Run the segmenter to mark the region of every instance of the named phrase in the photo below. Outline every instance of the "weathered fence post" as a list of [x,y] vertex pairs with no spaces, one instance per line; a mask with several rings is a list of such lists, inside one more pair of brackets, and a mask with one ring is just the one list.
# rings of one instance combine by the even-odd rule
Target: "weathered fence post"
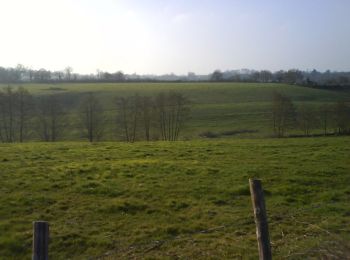
[[268,225],[263,190],[260,180],[253,179],[249,179],[251,198],[253,206],[254,215],[256,226],[256,231],[258,243],[259,255],[259,260],[268,260],[272,259],[270,244]]
[[49,232],[49,226],[48,222],[44,221],[37,221],[33,222],[33,245],[32,260],[48,260],[48,252]]

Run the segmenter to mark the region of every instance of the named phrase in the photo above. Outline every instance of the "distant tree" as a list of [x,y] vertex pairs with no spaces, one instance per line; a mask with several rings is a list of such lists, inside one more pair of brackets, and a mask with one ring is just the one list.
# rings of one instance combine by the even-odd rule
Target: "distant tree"
[[155,101],[155,107],[157,115],[160,132],[161,136],[163,140],[172,141],[178,140],[179,134],[183,127],[185,122],[188,117],[190,111],[189,107],[189,103],[187,99],[183,95],[179,93],[171,93],[167,94],[161,93],[156,96]]
[[60,81],[62,81],[64,74],[62,71],[56,71],[54,72],[53,73],[54,79]]
[[284,78],[284,73],[286,73],[282,70],[275,72],[274,75],[275,81],[280,83],[283,82]]
[[23,142],[25,137],[27,136],[28,126],[28,124],[32,116],[33,108],[34,105],[32,96],[31,95],[28,91],[22,87],[19,87],[16,92],[17,96],[17,104],[18,130],[19,142]]
[[295,108],[290,98],[276,92],[273,94],[272,103],[272,108],[273,124],[274,132],[276,136],[280,137],[284,136],[285,133],[287,129],[292,127],[295,124],[296,118]]
[[210,78],[211,81],[223,81],[223,73],[219,70],[215,70],[212,74]]
[[118,112],[117,117],[117,122],[122,130],[124,138],[126,142],[135,142],[137,134],[137,130],[139,126],[140,115],[140,97],[137,95],[130,97],[122,97],[117,99],[116,103]]
[[56,94],[42,98],[39,102],[37,109],[37,117],[38,125],[37,130],[41,139],[42,140],[48,142],[54,142],[58,140],[61,136],[64,128],[65,128],[64,115],[63,107]]
[[251,78],[253,82],[258,82],[260,79],[260,72],[258,71],[256,71],[251,74]]
[[30,83],[32,80],[33,82],[35,71],[31,69],[28,71],[29,75],[29,79]]
[[24,78],[23,77],[27,70],[25,66],[21,64],[18,64],[14,70],[15,76],[16,81],[20,81]]
[[272,81],[272,76],[273,76],[271,72],[267,70],[262,70],[260,73],[260,81],[262,82],[266,82],[264,83]]
[[80,105],[80,110],[81,120],[84,132],[90,142],[92,142],[100,139],[102,136],[104,128],[104,120],[102,107],[98,99],[90,92],[82,101]]
[[102,74],[103,80],[109,81],[113,79],[113,75],[111,73],[105,72]]
[[3,91],[0,91],[0,137],[2,142],[17,142],[15,141],[23,142],[28,132],[28,124],[30,120],[32,109],[32,97],[27,90],[20,86],[16,91],[11,86],[7,86]]
[[149,141],[151,137],[150,132],[152,122],[154,115],[154,105],[152,99],[149,97],[145,96],[140,98],[140,102],[141,118],[143,126],[145,139],[148,141]]
[[325,104],[321,106],[320,106],[319,110],[321,123],[323,128],[323,131],[325,136],[327,135],[327,131],[331,122],[332,117],[334,113],[332,112],[333,108],[329,105]]
[[303,75],[301,71],[294,69],[290,69],[292,70],[288,70],[284,75],[284,79],[282,80],[286,83],[290,84],[294,84],[301,83],[303,79]]
[[72,76],[73,68],[69,66],[64,69],[65,73],[66,80],[70,81],[72,78]]
[[3,142],[14,142],[15,140],[16,115],[17,111],[16,110],[17,96],[15,92],[13,90],[11,86],[9,86],[5,88],[3,92],[1,92],[0,99],[1,97],[0,103],[1,125],[1,137]]
[[335,114],[336,125],[338,129],[338,133],[341,134],[342,134],[346,133],[350,131],[350,108],[348,104],[343,101],[340,101],[336,103],[335,108],[334,110]]
[[124,73],[121,71],[119,71],[115,73],[114,74],[113,76],[115,80],[119,82],[122,82],[126,80]]
[[312,128],[315,122],[315,115],[311,109],[302,104],[298,111],[298,119],[299,125],[305,136],[309,136],[311,128]]
[[47,82],[51,80],[51,71],[45,70],[46,69],[41,69],[37,71],[34,74],[34,79],[39,82]]

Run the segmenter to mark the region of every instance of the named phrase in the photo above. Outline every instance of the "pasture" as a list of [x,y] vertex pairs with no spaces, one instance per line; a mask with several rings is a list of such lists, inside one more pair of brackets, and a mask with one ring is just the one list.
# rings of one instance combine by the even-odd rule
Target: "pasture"
[[[115,102],[116,98],[130,96],[137,94],[149,96],[164,92],[175,91],[183,94],[191,103],[191,115],[180,135],[182,140],[197,139],[205,132],[212,132],[221,137],[233,136],[238,137],[272,137],[271,99],[273,92],[277,91],[291,98],[297,109],[303,104],[309,109],[315,112],[315,117],[319,116],[317,111],[323,104],[333,104],[339,100],[350,100],[350,91],[334,91],[314,89],[292,85],[269,83],[207,83],[108,83],[74,84],[70,83],[64,84],[23,84],[36,98],[47,95],[60,95],[64,101],[67,115],[68,130],[64,134],[64,140],[82,140],[79,117],[77,109],[84,94],[91,92],[95,93],[103,105],[106,118],[106,129],[103,140],[113,140],[117,139],[115,119],[117,112]],[[319,124],[312,127],[311,134],[322,134],[322,128]],[[301,130],[297,126],[289,130],[287,134],[302,134]],[[333,131],[337,128],[330,121],[329,131]],[[32,133],[31,139],[35,138],[35,133]]]
[[319,253],[329,249],[332,254],[345,250],[350,238],[350,158],[350,137],[323,138],[198,140],[177,142],[138,142],[133,144],[117,142],[94,143],[78,142],[0,144],[0,165],[0,254],[2,259],[30,259],[32,236],[32,220],[48,220],[51,226],[50,259],[175,259],[179,258],[208,259],[257,259],[255,228],[249,193],[248,178],[253,177],[261,178],[265,190],[273,254],[275,258],[301,259],[320,257]]

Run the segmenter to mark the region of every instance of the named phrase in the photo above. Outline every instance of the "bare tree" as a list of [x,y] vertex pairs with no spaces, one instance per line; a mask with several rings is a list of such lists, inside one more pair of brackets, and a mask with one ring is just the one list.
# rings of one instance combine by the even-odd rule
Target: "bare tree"
[[320,119],[322,124],[323,130],[325,137],[327,134],[327,133],[329,126],[331,123],[333,113],[332,112],[333,108],[329,105],[325,104],[319,108],[320,115]]
[[72,77],[73,68],[69,66],[64,69],[66,80],[70,81]]
[[98,99],[90,92],[83,100],[80,106],[81,116],[81,120],[84,132],[90,142],[92,142],[100,139],[102,136],[104,128],[104,119],[102,107]]
[[136,140],[138,125],[140,118],[140,96],[136,95],[132,97],[124,97],[118,98],[116,103],[118,112],[117,117],[117,122],[122,130],[124,137],[125,141],[129,142],[133,142]]
[[6,97],[5,93],[0,90],[0,141],[3,142],[7,142],[8,140],[7,119],[6,121]]
[[224,77],[223,73],[219,70],[215,70],[210,76],[210,80],[213,81],[223,81]]
[[303,104],[299,109],[298,114],[298,119],[299,125],[301,129],[304,133],[304,135],[309,136],[311,128],[313,127],[315,120],[315,116],[313,112],[307,107]]
[[38,127],[37,129],[41,139],[48,142],[50,141],[53,142],[57,141],[61,137],[64,127],[65,128],[63,107],[56,95],[51,95],[41,99],[37,109],[38,123]]
[[155,98],[155,106],[157,114],[158,122],[161,136],[163,140],[172,141],[178,140],[179,134],[184,125],[185,122],[188,117],[190,111],[189,107],[189,103],[187,99],[183,95],[179,93],[171,93],[167,94],[161,93]]
[[281,94],[274,92],[272,102],[272,110],[273,124],[274,132],[276,136],[281,137],[285,134],[286,130],[294,125],[296,117],[295,114],[295,109],[293,104],[290,98]]
[[152,117],[153,111],[153,103],[151,98],[146,96],[140,98],[142,119],[142,123],[143,123],[145,139],[148,141],[150,140],[150,132],[152,120],[153,116]]
[[349,132],[350,126],[350,108],[348,104],[343,101],[340,101],[336,103],[334,111],[335,111],[336,126],[337,126],[339,135],[340,134],[343,134]]
[[1,127],[1,137],[3,142],[14,142],[15,140],[15,127],[16,119],[15,121],[16,113],[16,102],[17,96],[15,92],[13,91],[12,87],[9,86],[4,89],[0,96],[1,100],[0,105]]
[[31,117],[31,115],[33,108],[33,102],[32,97],[28,91],[22,87],[19,87],[16,94],[17,94],[17,99],[16,97],[17,102],[18,120],[18,130],[19,142],[23,142],[27,134],[27,125]]

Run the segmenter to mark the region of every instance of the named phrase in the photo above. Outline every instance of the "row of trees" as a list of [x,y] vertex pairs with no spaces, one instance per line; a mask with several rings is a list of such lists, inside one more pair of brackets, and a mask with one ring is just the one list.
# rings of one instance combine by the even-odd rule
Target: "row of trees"
[[41,83],[56,82],[81,82],[92,81],[117,82],[121,82],[125,81],[125,77],[124,73],[120,71],[113,73],[105,72],[97,70],[96,74],[92,74],[84,75],[77,73],[73,73],[73,67],[68,66],[62,70],[52,71],[42,68],[38,70],[32,69],[19,64],[14,68],[8,68],[0,67],[0,83],[6,83],[31,82]]
[[138,136],[142,136],[143,139],[148,141],[152,139],[158,138],[158,134],[162,140],[174,141],[178,139],[180,131],[189,114],[189,109],[188,102],[181,93],[171,93],[167,94],[161,93],[153,98],[146,96],[140,96],[136,95],[128,98],[117,98],[117,108],[120,112],[117,119],[118,125],[122,128],[125,141],[134,142]]
[[316,70],[308,71],[302,71],[297,69],[283,70],[272,72],[268,70],[251,70],[247,69],[235,70],[230,70],[224,71],[216,70],[212,73],[205,75],[200,75],[190,72],[186,75],[167,74],[163,75],[149,75],[125,74],[120,71],[112,73],[96,69],[96,73],[86,74],[73,73],[73,68],[68,66],[62,70],[52,71],[45,69],[34,70],[20,64],[13,68],[8,68],[0,67],[0,83],[38,82],[36,83],[73,82],[139,82],[162,81],[190,82],[195,81],[209,81],[250,82],[272,82],[292,84],[296,84],[309,87],[337,89],[350,87],[350,72],[342,72],[330,71],[320,72]]
[[275,136],[279,137],[283,137],[288,130],[298,128],[303,131],[305,136],[310,136],[312,129],[322,129],[325,136],[332,130],[332,134],[336,133],[339,134],[350,134],[350,107],[345,101],[340,101],[334,104],[325,104],[315,109],[302,104],[297,110],[296,107],[290,98],[279,93],[275,92],[272,99],[272,110],[273,128]]
[[86,138],[91,142],[100,140],[104,138],[106,130],[111,124],[115,126],[115,134],[127,142],[133,142],[137,140],[160,140],[173,141],[178,140],[180,132],[189,116],[190,110],[188,101],[182,94],[176,93],[161,93],[153,97],[136,95],[129,97],[124,97],[116,98],[114,108],[108,111],[105,110],[100,100],[92,93],[87,94],[80,100],[79,104],[73,111],[68,111],[58,95],[44,96],[40,98],[34,98],[28,91],[21,87],[15,90],[10,87],[0,91],[0,141],[5,142],[21,142],[28,140],[56,141],[62,139],[65,132],[79,132],[81,136]]
[[329,88],[331,89],[343,87],[350,87],[350,72],[332,72],[330,71],[320,72],[316,70],[308,71],[303,71],[295,69],[291,69],[286,71],[282,70],[274,72],[267,70],[256,71],[250,70],[238,70],[221,72],[220,70],[216,70],[211,74],[210,79],[212,81],[221,81],[244,82],[254,82],[265,83],[272,82],[276,83],[297,84],[303,86],[321,88]]

